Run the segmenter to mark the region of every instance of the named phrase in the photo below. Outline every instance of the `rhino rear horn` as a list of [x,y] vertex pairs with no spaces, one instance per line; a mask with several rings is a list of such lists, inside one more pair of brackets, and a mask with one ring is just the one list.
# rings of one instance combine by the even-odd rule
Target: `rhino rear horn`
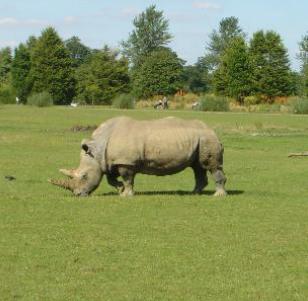
[[69,170],[67,169],[59,169],[59,173],[60,172],[65,175],[71,178],[75,177],[76,175],[76,170],[74,169]]

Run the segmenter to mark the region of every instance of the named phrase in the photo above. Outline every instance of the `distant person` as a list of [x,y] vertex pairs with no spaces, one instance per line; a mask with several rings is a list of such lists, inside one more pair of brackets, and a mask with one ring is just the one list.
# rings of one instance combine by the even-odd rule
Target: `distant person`
[[16,103],[17,105],[20,104],[20,101],[19,97],[16,96]]

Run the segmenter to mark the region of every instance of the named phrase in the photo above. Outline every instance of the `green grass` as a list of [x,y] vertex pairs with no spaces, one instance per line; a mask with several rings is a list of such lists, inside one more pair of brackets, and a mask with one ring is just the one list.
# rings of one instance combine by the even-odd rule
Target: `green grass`
[[[0,106],[0,300],[135,300],[236,300],[308,300],[308,184],[307,180],[308,158],[287,158],[288,152],[308,150],[308,116],[296,115],[229,113],[211,113],[180,111],[124,110],[84,107],[73,108],[67,107],[40,108],[21,106]],[[215,129],[225,146],[225,170],[228,178],[227,187],[229,197],[217,199],[212,196],[214,188],[212,181],[204,194],[199,196],[189,194],[193,187],[193,176],[190,170],[168,177],[159,177],[138,175],[136,179],[136,197],[123,199],[114,194],[114,190],[104,180],[98,190],[90,198],[76,198],[69,193],[46,182],[48,178],[60,177],[57,169],[74,167],[78,164],[81,139],[90,137],[90,132],[71,132],[72,126],[98,124],[108,118],[119,115],[126,115],[141,119],[148,119],[171,115],[202,120]],[[3,179],[5,175],[16,176],[15,182]]]

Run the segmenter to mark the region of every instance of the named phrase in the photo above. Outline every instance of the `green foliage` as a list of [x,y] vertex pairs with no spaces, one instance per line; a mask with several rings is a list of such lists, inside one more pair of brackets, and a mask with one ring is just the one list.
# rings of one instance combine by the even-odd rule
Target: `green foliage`
[[76,36],[74,36],[64,42],[67,49],[68,49],[70,56],[73,61],[73,66],[76,67],[80,66],[83,63],[88,59],[91,54],[91,52],[90,48],[81,43],[80,39]]
[[203,95],[200,99],[200,104],[198,108],[201,111],[228,111],[230,110],[229,106],[229,102],[227,98],[222,96],[207,95]]
[[216,92],[232,97],[236,99],[242,103],[244,98],[250,94],[251,90],[252,76],[251,78],[252,70],[252,66],[251,61],[245,41],[243,37],[238,37],[230,41],[229,47],[225,51],[224,55],[222,57],[221,62],[217,70],[215,71],[216,75],[213,80]]
[[53,100],[51,94],[45,91],[44,92],[36,93],[29,96],[27,100],[27,104],[30,105],[40,107],[45,107],[50,106],[53,104]]
[[128,63],[126,59],[122,57],[118,58],[118,53],[111,50],[106,46],[103,50],[98,51],[93,54],[86,63],[82,64],[76,71],[77,87],[77,95],[76,97],[77,101],[84,101],[89,104],[111,104],[111,100],[118,94],[129,92],[129,84]]
[[148,55],[153,51],[167,45],[170,41],[172,37],[168,31],[169,27],[168,22],[164,17],[162,11],[158,11],[155,5],[151,5],[143,12],[133,20],[134,30],[131,32],[127,41],[122,42],[122,46],[124,55],[127,56],[132,66],[137,66],[141,64],[146,57]]
[[35,44],[32,55],[32,62],[31,75],[33,82],[33,93],[47,91],[51,94],[54,104],[69,104],[74,96],[75,90],[75,83],[72,65],[72,60],[63,42],[53,28],[49,27],[44,30],[43,31],[40,37]]
[[300,98],[296,100],[293,105],[293,112],[296,114],[308,114],[308,99],[306,98]]
[[114,98],[112,102],[113,107],[120,109],[134,109],[135,105],[135,101],[134,97],[130,94],[120,94],[120,95]]
[[15,98],[11,88],[11,85],[8,83],[2,83],[4,84],[0,84],[0,103],[3,104],[11,104],[15,103]]
[[183,71],[183,81],[184,89],[187,91],[194,93],[200,93],[207,92],[209,89],[210,84],[209,81],[209,76],[207,67],[203,64],[203,62],[201,58],[199,58],[197,63],[195,65],[185,66]]
[[253,68],[253,81],[252,90],[254,94],[266,95],[269,99],[269,101],[273,101],[274,97],[279,96],[286,96],[291,95],[294,89],[292,73],[291,73],[289,60],[287,51],[283,44],[280,35],[272,31],[265,32],[263,31],[258,31],[253,36],[250,42],[250,53],[252,58]]
[[183,61],[177,57],[176,53],[167,48],[163,48],[152,52],[145,60],[143,64],[134,70],[133,76],[134,80],[133,85],[133,89],[136,96],[140,98],[142,97],[146,98],[151,97],[155,95],[169,95],[173,94],[182,87]]
[[8,79],[11,68],[12,58],[11,49],[10,47],[6,47],[0,50],[0,84],[6,82]]
[[233,39],[237,37],[243,38],[245,36],[242,30],[239,25],[239,22],[237,18],[232,16],[232,17],[223,18],[220,22],[218,32],[217,30],[213,30],[209,37],[210,41],[206,48],[207,52],[203,58],[204,63],[210,71],[216,70],[221,62],[221,58]]
[[27,98],[31,92],[32,84],[33,84],[30,76],[31,64],[30,50],[26,45],[20,44],[15,50],[14,61],[13,59],[11,71],[12,75],[12,85],[17,96],[22,103],[26,103]]

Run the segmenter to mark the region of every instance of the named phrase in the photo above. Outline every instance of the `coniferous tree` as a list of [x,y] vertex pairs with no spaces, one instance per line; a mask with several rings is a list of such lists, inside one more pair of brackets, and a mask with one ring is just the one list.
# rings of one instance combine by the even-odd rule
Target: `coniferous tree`
[[253,84],[252,88],[254,93],[268,97],[269,101],[273,101],[274,97],[279,96],[287,96],[292,94],[292,75],[287,51],[283,44],[279,34],[272,31],[265,32],[263,31],[258,31],[253,36],[250,42],[250,52],[253,64]]
[[11,49],[10,47],[6,47],[0,50],[0,84],[8,81],[9,75],[11,69],[12,57]]
[[27,98],[31,92],[32,84],[31,77],[30,79],[31,61],[30,50],[26,45],[20,44],[15,50],[14,58],[12,64],[12,85],[17,96],[22,103],[26,103]]
[[53,99],[54,104],[66,104],[70,103],[74,95],[75,90],[74,89],[75,82],[73,74],[72,61],[66,48],[63,42],[53,27],[49,27],[44,30],[35,44],[32,54],[32,60],[31,75],[33,82],[33,92],[41,92],[46,91],[50,93]]
[[78,67],[79,66],[86,61],[87,58],[91,55],[91,51],[90,48],[81,43],[80,39],[78,37],[74,36],[69,39],[65,41],[65,45],[69,52],[71,59],[72,57],[74,67]]

